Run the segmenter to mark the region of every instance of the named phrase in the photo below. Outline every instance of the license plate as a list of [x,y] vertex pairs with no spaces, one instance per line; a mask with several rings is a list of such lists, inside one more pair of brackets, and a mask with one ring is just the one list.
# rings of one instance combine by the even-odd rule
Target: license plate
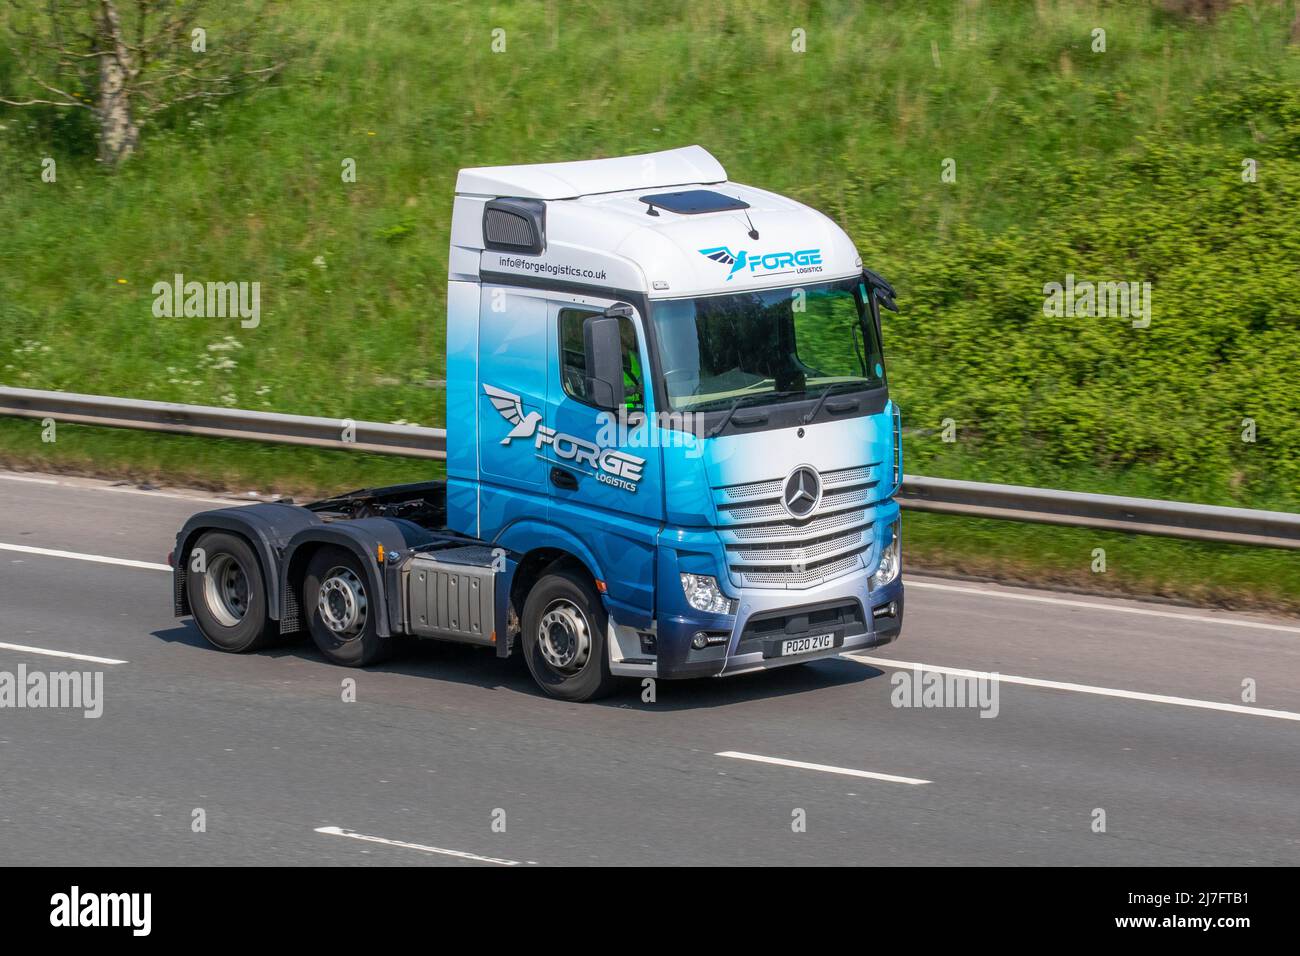
[[816,635],[784,640],[781,645],[780,655],[785,656],[813,652],[834,648],[834,633]]

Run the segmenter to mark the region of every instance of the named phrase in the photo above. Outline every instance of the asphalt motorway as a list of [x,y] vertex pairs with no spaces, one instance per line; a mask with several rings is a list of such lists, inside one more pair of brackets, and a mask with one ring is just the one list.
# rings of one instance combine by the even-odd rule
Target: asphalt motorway
[[[357,671],[328,665],[307,640],[251,655],[227,655],[207,646],[190,619],[174,619],[165,557],[185,516],[227,502],[199,493],[145,491],[98,481],[0,472],[0,671],[97,671],[103,674],[103,716],[89,719],[78,709],[0,708],[0,864],[98,865],[345,864],[485,866],[532,865],[838,864],[1295,865],[1300,862],[1300,621],[909,576],[903,639],[871,653],[723,680],[659,682],[649,703],[637,684],[599,704],[569,705],[542,696],[519,661],[500,661],[485,650],[414,641],[383,666]],[[983,707],[894,706],[921,673],[960,677],[965,670],[998,673]],[[355,702],[344,701],[348,678],[355,679]]]

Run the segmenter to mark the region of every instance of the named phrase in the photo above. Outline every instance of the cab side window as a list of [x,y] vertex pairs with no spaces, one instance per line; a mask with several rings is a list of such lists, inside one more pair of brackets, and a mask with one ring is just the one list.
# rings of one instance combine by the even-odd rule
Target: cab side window
[[[573,309],[562,309],[559,314],[559,329],[561,357],[561,379],[566,394],[581,402],[590,403],[587,395],[583,329],[584,320],[595,313]],[[620,316],[619,324],[622,347],[622,364],[625,399],[624,403],[629,410],[644,410],[644,374],[638,348],[635,326],[631,320]]]

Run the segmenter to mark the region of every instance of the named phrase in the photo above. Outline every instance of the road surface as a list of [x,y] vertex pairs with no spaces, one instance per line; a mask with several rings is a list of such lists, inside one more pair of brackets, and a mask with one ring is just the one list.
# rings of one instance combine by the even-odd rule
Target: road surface
[[[0,708],[0,864],[376,864],[399,865],[963,864],[1300,865],[1300,621],[909,576],[907,618],[901,641],[866,654],[725,680],[658,683],[655,702],[644,702],[638,685],[596,705],[565,704],[542,696],[519,661],[499,661],[488,650],[418,642],[384,665],[361,671],[332,667],[307,640],[244,657],[210,649],[189,619],[173,619],[166,553],[186,516],[229,501],[200,493],[145,491],[98,481],[0,472],[0,671],[98,671],[103,673],[103,715],[93,720],[74,709]],[[913,661],[954,677],[966,670],[997,673],[997,708],[895,707],[895,682],[916,679]],[[347,678],[355,679],[355,702],[344,702]],[[1244,681],[1254,681],[1256,699],[1243,701]]]

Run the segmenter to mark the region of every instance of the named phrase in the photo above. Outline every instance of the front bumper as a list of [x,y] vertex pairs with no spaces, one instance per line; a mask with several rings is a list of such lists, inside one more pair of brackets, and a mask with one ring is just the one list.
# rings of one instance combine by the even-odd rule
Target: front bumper
[[[747,589],[741,592],[736,617],[681,614],[660,617],[657,623],[657,676],[668,679],[710,676],[726,676],[811,661],[886,644],[896,639],[901,633],[904,603],[902,575],[883,588],[869,591],[869,573],[865,569],[805,590],[771,589]],[[784,656],[771,656],[774,649],[785,639],[833,633],[836,646],[820,651]],[[690,642],[698,631],[719,635],[727,633],[727,641],[695,651]],[[879,610],[892,609],[888,616],[876,616]],[[850,608],[857,607],[856,620]]]

